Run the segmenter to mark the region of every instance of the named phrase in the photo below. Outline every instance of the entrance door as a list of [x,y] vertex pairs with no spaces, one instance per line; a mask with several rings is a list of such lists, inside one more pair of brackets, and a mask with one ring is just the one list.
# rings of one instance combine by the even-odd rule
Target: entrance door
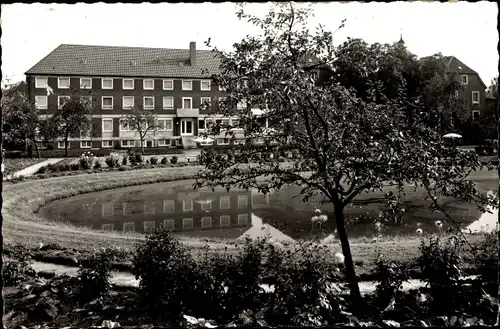
[[180,121],[181,127],[181,136],[193,136],[194,132],[193,131],[193,120],[191,119],[181,119],[181,123]]

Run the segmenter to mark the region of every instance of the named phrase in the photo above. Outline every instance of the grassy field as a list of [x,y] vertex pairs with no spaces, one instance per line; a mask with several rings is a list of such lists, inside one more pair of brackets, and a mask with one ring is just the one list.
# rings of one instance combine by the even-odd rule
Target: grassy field
[[[119,172],[113,172],[61,177],[30,181],[14,184],[6,184],[3,191],[4,203],[3,208],[4,220],[3,229],[5,241],[12,244],[21,243],[30,245],[56,243],[67,248],[83,251],[101,247],[118,247],[130,249],[135,247],[137,243],[145,238],[140,234],[126,234],[119,232],[102,232],[44,220],[36,214],[37,210],[44,205],[55,200],[80,194],[122,187],[182,179],[192,178],[201,167],[197,166],[174,168],[160,168]],[[351,239],[351,246],[355,261],[366,266],[370,266],[379,252],[392,258],[401,260],[410,258],[418,254],[417,248],[421,240],[415,236],[395,236],[374,243],[363,238]],[[199,252],[208,244],[213,252],[225,251],[233,254],[240,250],[241,245],[225,239],[212,239],[185,237],[180,237],[182,241],[192,248],[193,252]],[[486,190],[498,187],[498,179],[494,179],[494,172],[477,172],[470,177]],[[334,244],[332,248],[334,252],[340,251],[340,245]]]
[[5,171],[3,175],[7,175],[23,169],[41,162],[46,160],[47,159],[29,158],[13,158],[15,159],[4,158]]

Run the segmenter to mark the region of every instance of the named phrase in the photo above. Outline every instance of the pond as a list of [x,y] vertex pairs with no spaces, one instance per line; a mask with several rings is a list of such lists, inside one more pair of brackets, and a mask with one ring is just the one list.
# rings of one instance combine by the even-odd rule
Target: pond
[[[68,222],[74,225],[89,227],[98,230],[111,230],[144,233],[160,227],[183,235],[192,236],[237,239],[248,235],[253,236],[267,233],[277,240],[315,239],[324,237],[334,232],[335,228],[333,206],[321,197],[315,197],[304,203],[299,195],[300,189],[296,187],[286,187],[278,191],[265,195],[253,190],[232,189],[229,193],[224,189],[200,189],[193,192],[192,181],[179,181],[129,187],[105,191],[90,193],[55,201],[41,208],[39,214],[49,220]],[[413,191],[409,190],[403,200],[407,208],[401,223],[382,222],[380,232],[374,224],[379,213],[385,206],[385,200],[382,192],[364,194],[355,199],[353,203],[345,209],[348,234],[352,237],[372,237],[381,235],[415,235],[418,227],[430,234],[438,231],[434,221],[445,219],[444,215],[433,211],[429,206],[429,201],[423,200],[423,190]],[[441,204],[455,218],[462,219],[463,228],[478,219],[481,214],[472,204],[463,204],[450,198],[443,198]],[[318,207],[329,219],[320,226],[311,222],[311,218]]]

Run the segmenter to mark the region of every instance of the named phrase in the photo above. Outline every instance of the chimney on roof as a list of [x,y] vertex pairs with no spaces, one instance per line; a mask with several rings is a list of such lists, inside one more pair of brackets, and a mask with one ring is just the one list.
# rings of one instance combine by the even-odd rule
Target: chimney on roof
[[190,55],[189,59],[191,67],[192,66],[196,66],[196,42],[190,42]]

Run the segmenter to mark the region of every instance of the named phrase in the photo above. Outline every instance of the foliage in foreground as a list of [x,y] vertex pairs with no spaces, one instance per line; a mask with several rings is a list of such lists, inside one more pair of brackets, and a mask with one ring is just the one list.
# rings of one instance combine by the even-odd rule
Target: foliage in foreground
[[[243,252],[237,256],[212,254],[207,251],[200,260],[195,260],[185,247],[166,231],[156,231],[139,247],[133,261],[135,277],[140,281],[140,299],[150,312],[168,322],[179,322],[183,313],[224,322],[235,319],[243,312],[258,314],[270,324],[302,325],[340,321],[343,302],[340,297],[328,293],[329,283],[338,282],[337,267],[328,261],[324,252],[319,252],[309,244],[300,245],[295,251],[290,250],[284,251],[279,247],[262,240],[247,243]],[[266,294],[262,285],[274,288],[274,294]]]
[[[100,325],[104,319],[114,319],[122,325],[160,324],[165,323],[186,326],[236,325],[251,326],[308,325],[313,326],[334,325],[407,326],[459,326],[493,324],[497,305],[494,297],[482,291],[485,284],[494,285],[496,281],[487,282],[481,271],[479,280],[465,281],[456,279],[462,265],[459,260],[463,247],[450,239],[436,236],[422,240],[419,257],[406,263],[398,263],[386,258],[379,258],[376,269],[378,286],[375,294],[367,298],[371,312],[363,320],[349,314],[351,300],[342,287],[343,275],[338,266],[330,261],[329,249],[307,242],[290,249],[284,249],[280,243],[270,240],[247,241],[243,253],[233,256],[210,253],[208,249],[198,258],[193,258],[178,240],[164,231],[156,231],[139,245],[133,261],[137,267],[135,273],[141,284],[139,290],[109,290],[109,267],[111,261],[123,258],[125,250],[108,249],[96,252],[90,260],[90,268],[80,271],[80,278],[43,281],[39,279],[27,285],[24,278],[19,297],[9,298],[9,310],[15,310],[21,325],[48,323],[84,326]],[[423,281],[431,285],[408,291],[402,290],[402,283],[408,276],[409,270],[415,266],[420,268]],[[437,305],[437,297],[454,289],[454,293],[446,305]],[[493,250],[496,243],[492,235],[479,245]],[[7,252],[11,258],[25,257],[27,249]],[[39,249],[60,249],[57,245],[46,245]]]

